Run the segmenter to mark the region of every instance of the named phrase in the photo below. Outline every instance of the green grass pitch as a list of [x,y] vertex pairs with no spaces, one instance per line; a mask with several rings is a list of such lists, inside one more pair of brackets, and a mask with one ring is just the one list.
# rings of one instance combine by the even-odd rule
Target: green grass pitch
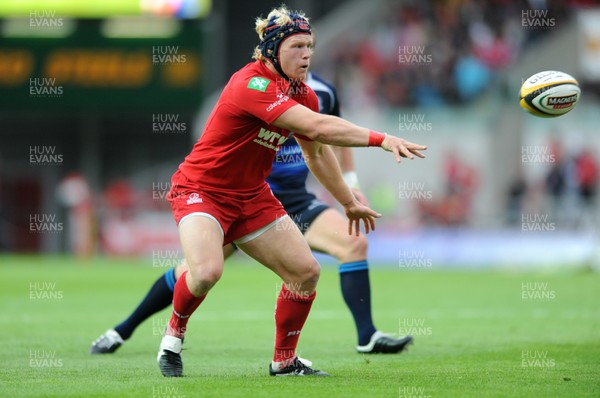
[[115,355],[92,356],[87,353],[92,340],[126,316],[139,301],[150,285],[165,269],[152,267],[151,260],[98,260],[78,261],[70,258],[0,256],[2,283],[0,291],[0,315],[2,335],[2,365],[0,369],[0,397],[262,397],[380,397],[403,398],[471,397],[600,397],[600,275],[589,271],[538,272],[407,270],[392,267],[371,269],[372,291],[375,323],[381,330],[394,333],[409,331],[415,335],[415,345],[401,355],[361,355],[354,352],[355,330],[349,313],[342,302],[335,265],[324,265],[317,298],[300,340],[299,354],[334,376],[329,378],[269,378],[267,367],[271,358],[274,332],[273,310],[279,282],[272,273],[240,255],[227,263],[223,277],[190,321],[183,352],[185,378],[165,380],[159,372],[156,357],[160,336],[169,313],[168,309],[146,321]]

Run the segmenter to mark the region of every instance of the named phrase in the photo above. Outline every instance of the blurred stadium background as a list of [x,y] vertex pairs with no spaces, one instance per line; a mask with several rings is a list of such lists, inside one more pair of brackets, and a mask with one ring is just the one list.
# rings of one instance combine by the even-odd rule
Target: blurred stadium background
[[[318,37],[313,69],[336,84],[346,119],[429,145],[428,160],[394,164],[392,159],[371,148],[354,150],[360,182],[375,208],[384,214],[378,232],[370,236],[373,261],[405,267],[595,265],[598,259],[598,186],[600,54],[600,4],[592,0],[552,1],[359,1],[311,0],[287,2],[291,8],[303,9],[312,18]],[[256,42],[252,18],[280,3],[275,1],[147,0],[104,1],[92,5],[83,0],[11,1],[0,2],[0,250],[9,253],[74,253],[78,256],[105,256],[180,257],[176,230],[165,198],[172,173],[197,139],[208,111],[231,74],[247,62]],[[540,70],[562,70],[576,77],[582,86],[582,100],[573,112],[557,119],[537,119],[518,108],[517,91],[524,79]]]
[[[171,176],[199,136],[208,113],[230,75],[249,61],[255,44],[254,18],[279,5],[281,1],[197,0],[1,0],[0,5],[0,264],[4,277],[0,297],[0,317],[6,354],[0,372],[0,396],[260,396],[280,396],[298,387],[303,397],[365,397],[598,396],[599,311],[598,268],[600,257],[598,186],[600,175],[600,0],[450,0],[428,1],[404,0],[288,0],[287,5],[309,14],[318,37],[312,68],[337,85],[344,118],[429,146],[427,159],[395,163],[390,155],[373,148],[353,150],[360,182],[374,209],[384,213],[368,242],[375,315],[383,331],[416,335],[417,346],[401,356],[358,356],[351,350],[354,330],[338,291],[337,268],[324,266],[317,300],[303,334],[303,347],[322,367],[339,376],[321,383],[295,379],[287,390],[264,373],[272,341],[272,304],[281,281],[242,256],[231,260],[225,280],[191,321],[195,332],[186,337],[186,377],[174,384],[158,376],[154,353],[167,318],[167,310],[152,317],[122,351],[109,358],[88,356],[90,341],[134,307],[157,276],[179,263],[182,255],[167,199]],[[537,72],[556,69],[577,77],[582,89],[581,101],[571,113],[554,119],[538,119],[518,106],[518,90],[524,79]],[[334,203],[313,180],[309,184],[327,201]]]

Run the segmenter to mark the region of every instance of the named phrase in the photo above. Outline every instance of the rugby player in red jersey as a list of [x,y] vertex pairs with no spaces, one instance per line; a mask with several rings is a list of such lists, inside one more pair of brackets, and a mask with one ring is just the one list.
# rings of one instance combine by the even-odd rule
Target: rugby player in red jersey
[[[346,220],[345,216],[317,199],[315,195],[307,190],[307,180],[309,172],[296,139],[288,139],[280,147],[273,162],[272,169],[267,181],[274,195],[281,203],[288,214],[303,234],[311,249],[334,256],[339,262],[340,289],[345,303],[353,318],[357,334],[356,352],[367,354],[385,353],[394,354],[402,352],[413,340],[412,336],[393,337],[382,332],[376,328],[372,317],[369,265],[367,260],[368,242],[364,235],[356,236],[346,234]],[[152,315],[171,306],[175,282],[187,268],[184,262],[174,268],[170,268],[155,281],[136,308],[122,321],[113,328],[109,329],[94,341],[90,348],[90,354],[110,354],[119,349],[132,335],[136,328]],[[315,73],[309,72],[306,83],[315,93],[319,100],[320,113],[340,116],[340,105],[335,87]],[[368,201],[360,190],[353,159],[352,148],[346,147],[334,147],[346,182],[360,202],[368,206]],[[224,258],[228,259],[236,250],[234,243],[223,246]]]
[[183,376],[183,366],[180,353],[188,319],[220,277],[223,270],[223,245],[233,242],[242,250],[280,276],[283,282],[276,306],[275,317],[276,330],[274,355],[268,371],[272,376],[303,375],[328,375],[312,368],[310,362],[296,357],[297,342],[315,296],[320,269],[300,231],[289,217],[266,183],[276,151],[293,130],[311,172],[343,207],[348,220],[348,232],[359,235],[361,219],[367,233],[375,227],[375,219],[380,215],[358,201],[344,181],[332,150],[327,144],[342,146],[378,146],[393,153],[397,161],[402,157],[424,157],[419,151],[427,148],[398,138],[357,126],[340,118],[319,114],[316,95],[301,82],[306,78],[312,52],[312,38],[308,21],[304,16],[281,7],[272,11],[266,19],[258,19],[256,29],[261,39],[253,62],[234,74],[224,89],[207,122],[203,134],[172,178],[172,189],[169,195],[185,258],[189,268],[175,283],[172,315],[159,348],[158,361],[162,374],[167,377]]

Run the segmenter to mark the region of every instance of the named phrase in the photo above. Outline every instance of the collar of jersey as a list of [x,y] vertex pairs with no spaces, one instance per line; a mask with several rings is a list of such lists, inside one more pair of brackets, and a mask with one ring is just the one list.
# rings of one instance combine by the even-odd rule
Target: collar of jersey
[[285,80],[284,79],[284,78],[273,72],[268,68],[264,62],[258,60],[254,61],[259,65],[259,68],[263,74],[268,75],[263,77],[266,77],[270,79],[270,80],[277,81],[277,79]]

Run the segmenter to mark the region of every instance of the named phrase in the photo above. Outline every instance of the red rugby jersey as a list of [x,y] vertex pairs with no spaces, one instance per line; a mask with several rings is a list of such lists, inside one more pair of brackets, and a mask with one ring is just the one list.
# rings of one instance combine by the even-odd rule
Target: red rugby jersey
[[278,147],[288,138],[290,131],[278,128],[270,124],[285,111],[298,103],[318,113],[318,99],[314,92],[303,83],[291,86],[289,82],[272,72],[260,60],[247,65],[234,74],[224,89],[207,122],[202,135],[178,169],[189,179],[204,187],[248,193],[262,189],[269,174]]

